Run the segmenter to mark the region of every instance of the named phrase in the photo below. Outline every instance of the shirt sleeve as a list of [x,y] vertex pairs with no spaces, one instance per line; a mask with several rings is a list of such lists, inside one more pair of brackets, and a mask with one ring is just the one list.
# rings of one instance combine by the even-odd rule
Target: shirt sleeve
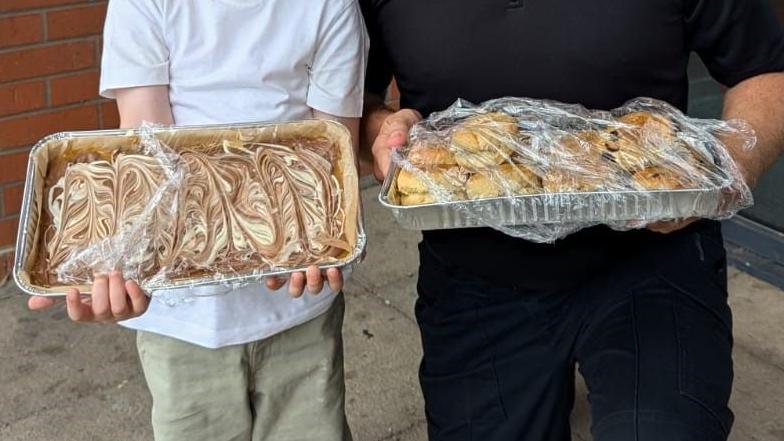
[[363,93],[367,53],[369,42],[360,10],[356,0],[351,0],[330,20],[319,34],[319,41],[309,71],[309,84],[306,102],[309,107],[322,112],[341,117],[362,117]]
[[387,51],[382,38],[377,15],[373,1],[369,0],[361,0],[362,10],[367,27],[370,40],[370,44],[366,77],[365,90],[370,93],[383,97],[392,80],[393,74]]
[[772,9],[767,0],[686,0],[686,33],[689,49],[697,52],[714,78],[726,86],[731,87],[746,79],[760,74],[784,70],[784,34]]
[[115,98],[115,89],[169,84],[169,55],[164,36],[164,19],[160,0],[111,0],[108,5],[107,16],[105,22],[100,87],[100,95],[109,98]]

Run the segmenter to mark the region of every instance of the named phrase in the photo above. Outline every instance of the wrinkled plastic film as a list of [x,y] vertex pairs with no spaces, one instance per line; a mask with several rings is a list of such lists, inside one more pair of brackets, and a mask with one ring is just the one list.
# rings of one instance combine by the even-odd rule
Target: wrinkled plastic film
[[[172,231],[177,222],[178,190],[184,180],[185,171],[178,155],[157,139],[152,133],[153,125],[144,125],[139,132],[139,154],[129,155],[117,153],[107,160],[82,162],[71,165],[58,185],[50,190],[48,207],[62,207],[64,210],[55,210],[54,223],[55,240],[49,244],[50,249],[60,246],[61,251],[68,254],[62,263],[55,266],[59,281],[66,284],[90,284],[95,274],[107,274],[113,271],[121,271],[126,279],[141,281],[142,288],[165,277],[167,268],[156,267],[156,250],[172,239]],[[87,229],[79,233],[93,236],[86,240],[89,244],[82,247],[70,247],[60,242],[76,239],[79,234],[70,235],[66,228],[72,226]],[[82,203],[73,203],[68,199],[83,198]],[[78,216],[72,208],[83,210],[83,216]]]
[[668,104],[648,98],[635,99],[610,112],[587,110],[582,106],[522,98],[501,98],[476,106],[461,100],[443,112],[435,113],[414,127],[407,147],[393,156],[393,163],[398,170],[392,189],[397,203],[408,208],[441,204],[479,225],[491,227],[509,235],[537,242],[551,242],[592,225],[604,224],[620,231],[683,216],[723,219],[752,204],[752,195],[730,153],[730,149],[745,150],[752,149],[756,141],[753,130],[741,121],[704,120],[689,118]]

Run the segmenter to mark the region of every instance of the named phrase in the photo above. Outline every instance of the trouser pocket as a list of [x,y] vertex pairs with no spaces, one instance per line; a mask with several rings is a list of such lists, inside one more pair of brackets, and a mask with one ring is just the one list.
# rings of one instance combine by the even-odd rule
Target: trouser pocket
[[475,435],[485,432],[487,428],[500,424],[505,418],[496,376],[491,366],[473,372],[452,376],[438,377],[420,373],[420,380],[425,399],[426,414],[432,439],[456,441],[476,439]]

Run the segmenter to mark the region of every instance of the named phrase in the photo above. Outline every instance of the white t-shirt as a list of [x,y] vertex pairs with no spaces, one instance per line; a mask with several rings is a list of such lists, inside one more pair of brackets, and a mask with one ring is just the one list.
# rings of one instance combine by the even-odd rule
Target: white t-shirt
[[[340,117],[360,117],[368,41],[357,0],[110,0],[105,27],[100,91],[103,96],[113,98],[115,89],[168,84],[174,120],[177,125],[292,120],[312,117],[312,109]],[[284,289],[276,293],[269,292],[261,283],[233,290],[220,285],[155,293],[155,297],[186,299],[167,303],[153,300],[144,316],[121,323],[126,327],[158,333],[210,348],[244,343],[265,338],[314,318],[328,309],[335,296],[327,287],[319,296],[305,295],[298,299],[291,299]]]

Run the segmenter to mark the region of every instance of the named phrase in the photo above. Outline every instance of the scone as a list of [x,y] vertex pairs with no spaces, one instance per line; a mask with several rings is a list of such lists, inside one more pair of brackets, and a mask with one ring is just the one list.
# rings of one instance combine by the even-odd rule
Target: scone
[[509,194],[526,194],[535,193],[541,190],[541,178],[524,166],[513,164],[504,164],[499,167],[478,172],[471,176],[466,184],[466,193],[469,199],[480,199],[497,197]]
[[636,128],[637,135],[646,138],[657,137],[664,141],[672,140],[675,136],[675,131],[673,123],[669,119],[664,116],[648,112],[641,111],[630,113],[622,116],[617,119],[624,124],[632,125]]
[[574,134],[563,135],[557,140],[557,144],[550,153],[547,171],[542,177],[543,187],[547,193],[589,192],[601,190],[607,186],[612,187],[616,177],[610,158],[604,156],[610,151],[605,143],[609,143],[609,135],[594,131],[581,131]]
[[396,181],[396,185],[400,200],[402,205],[416,205],[434,202],[445,197],[451,199],[464,197],[464,192],[463,190],[467,177],[465,173],[457,167],[448,167],[429,170],[422,170],[418,172],[427,177],[430,181],[446,193],[440,199],[434,196],[428,183],[416,173],[406,170],[401,170],[398,174]]
[[565,169],[550,169],[542,178],[543,189],[548,193],[558,193],[591,192],[603,190],[605,183],[605,179],[614,179],[613,177],[597,175],[582,174],[578,174]]
[[474,171],[494,167],[505,162],[509,161],[510,157],[506,154],[496,151],[482,151],[476,152],[458,151],[454,153],[456,164],[466,169]]
[[654,166],[647,167],[636,172],[633,176],[634,184],[639,188],[645,190],[672,190],[685,188],[689,188],[690,180],[686,177],[680,176],[671,170],[661,167]]
[[499,152],[507,155],[513,151],[514,136],[519,132],[516,119],[508,114],[498,112],[472,116],[464,121],[455,128],[452,134],[451,141],[452,148],[458,151],[473,152]]
[[455,157],[449,150],[446,145],[432,143],[417,143],[409,151],[407,159],[414,165],[420,167],[452,166],[457,165]]

